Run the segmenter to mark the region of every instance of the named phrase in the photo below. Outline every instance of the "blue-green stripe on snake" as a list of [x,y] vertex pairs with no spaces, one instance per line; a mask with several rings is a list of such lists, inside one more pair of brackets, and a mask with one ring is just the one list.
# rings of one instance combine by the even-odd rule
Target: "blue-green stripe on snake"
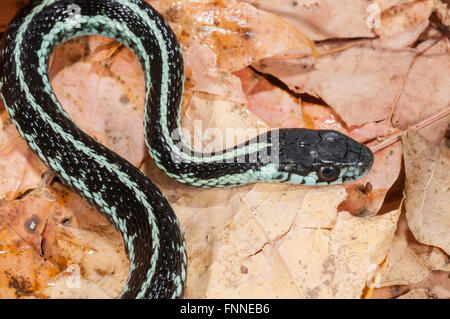
[[[0,44],[0,90],[5,106],[20,134],[41,160],[67,184],[106,216],[121,231],[130,263],[129,277],[121,294],[121,298],[175,298],[183,296],[187,263],[186,249],[182,229],[169,203],[147,177],[127,161],[94,140],[79,128],[62,108],[52,90],[47,72],[50,55],[59,44],[78,36],[95,34],[107,36],[124,44],[132,50],[140,62],[145,76],[147,94],[145,104],[145,137],[147,146],[158,167],[176,181],[194,186],[209,188],[233,187],[261,181],[282,182],[315,186],[338,184],[359,179],[369,171],[373,162],[373,155],[367,147],[337,132],[328,130],[284,129],[274,130],[232,148],[213,153],[203,153],[193,150],[183,138],[180,123],[184,76],[182,52],[176,37],[168,24],[156,10],[142,0],[34,0],[18,12],[5,33]],[[72,10],[77,7],[76,15]]]

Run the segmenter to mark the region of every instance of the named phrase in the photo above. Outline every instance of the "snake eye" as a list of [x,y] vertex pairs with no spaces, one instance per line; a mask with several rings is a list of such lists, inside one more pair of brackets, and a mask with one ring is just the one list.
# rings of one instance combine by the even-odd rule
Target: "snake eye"
[[340,171],[338,168],[331,166],[324,166],[326,167],[321,167],[318,172],[318,175],[321,180],[328,182],[332,182],[336,180],[339,177]]

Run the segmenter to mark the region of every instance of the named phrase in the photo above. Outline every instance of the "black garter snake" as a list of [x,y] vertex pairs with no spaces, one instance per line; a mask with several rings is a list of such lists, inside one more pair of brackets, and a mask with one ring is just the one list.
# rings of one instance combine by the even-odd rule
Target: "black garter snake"
[[142,0],[35,0],[18,12],[5,33],[0,46],[0,90],[5,105],[18,131],[41,160],[65,182],[85,198],[107,217],[121,232],[130,261],[130,270],[127,283],[121,294],[121,298],[170,298],[183,296],[187,259],[182,229],[169,203],[149,179],[130,163],[98,143],[79,128],[62,108],[52,90],[47,72],[49,58],[54,49],[63,42],[80,35],[97,34],[109,37],[121,42],[132,50],[139,60],[145,75],[147,94],[145,103],[145,135],[148,149],[159,168],[179,182],[205,188],[232,187],[260,181],[283,182],[310,185],[337,184],[358,179],[366,174],[373,162],[372,153],[367,147],[335,131],[318,131],[303,129],[284,129],[274,130],[230,149],[208,154],[195,151],[185,142],[180,130],[180,107],[183,93],[184,73],[182,54],[178,41],[168,24],[156,10]]

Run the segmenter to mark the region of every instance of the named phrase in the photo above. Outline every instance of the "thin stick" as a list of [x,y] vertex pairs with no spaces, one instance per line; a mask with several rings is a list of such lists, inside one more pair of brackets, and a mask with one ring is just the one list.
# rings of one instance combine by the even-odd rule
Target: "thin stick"
[[401,85],[399,89],[394,102],[391,108],[391,111],[387,120],[387,125],[392,126],[390,127],[395,127],[392,122],[393,117],[399,101],[402,94],[411,70],[417,59],[438,43],[439,43],[441,39],[439,39],[424,50],[415,55],[411,61],[405,74]]
[[[428,126],[433,123],[449,115],[450,115],[450,107],[446,109],[421,122],[410,127],[409,128],[409,129],[417,131],[423,128]],[[372,152],[377,152],[389,146],[402,139],[402,136],[406,134],[408,130],[404,130],[389,137],[380,143],[372,147],[371,148]]]
[[[329,49],[322,51],[317,51],[318,57],[321,57],[346,50],[350,48],[360,46],[364,43],[360,42],[359,42],[357,43],[348,44],[341,46],[339,46],[335,48]],[[290,60],[306,58],[313,57],[314,55],[310,53],[303,53],[305,54],[301,54],[293,55],[294,54],[279,56],[281,55],[276,55],[269,57],[263,59],[265,60]]]

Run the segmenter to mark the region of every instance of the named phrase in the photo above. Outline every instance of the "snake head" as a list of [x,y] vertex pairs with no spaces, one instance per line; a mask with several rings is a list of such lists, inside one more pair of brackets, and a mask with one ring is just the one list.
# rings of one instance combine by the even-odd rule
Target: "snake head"
[[366,175],[371,168],[373,163],[373,155],[369,148],[339,132],[330,130],[288,129],[279,129],[279,160],[277,170],[279,174],[278,178],[284,177],[284,182],[314,186],[344,183],[354,181]]

